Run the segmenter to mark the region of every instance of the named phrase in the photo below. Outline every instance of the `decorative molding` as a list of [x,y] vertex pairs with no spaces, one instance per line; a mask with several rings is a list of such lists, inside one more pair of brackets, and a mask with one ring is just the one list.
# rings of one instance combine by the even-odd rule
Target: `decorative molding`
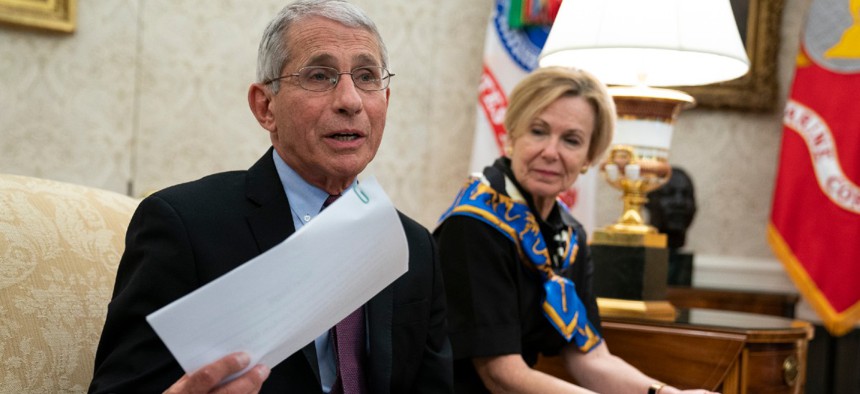
[[[694,264],[693,285],[697,287],[752,291],[776,292],[798,294],[797,290],[785,272],[781,263],[775,259],[769,259],[715,255],[698,255],[694,255]],[[802,296],[795,309],[795,318],[821,325],[821,320]]]
[[4,22],[24,26],[70,33],[75,30],[77,11],[77,0],[0,0],[0,22]]
[[755,258],[738,256],[712,255],[695,254],[694,263],[693,286],[753,291],[766,291],[792,293],[797,294],[797,291],[778,260],[774,259]]

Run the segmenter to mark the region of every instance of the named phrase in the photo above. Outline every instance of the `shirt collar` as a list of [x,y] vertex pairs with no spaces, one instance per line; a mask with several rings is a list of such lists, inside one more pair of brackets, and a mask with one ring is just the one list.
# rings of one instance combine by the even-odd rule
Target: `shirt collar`
[[[293,220],[296,229],[307,223],[321,211],[322,205],[328,196],[328,193],[310,184],[306,181],[288,165],[287,165],[274,149],[273,152],[273,158],[276,170],[287,197],[292,212]],[[350,187],[354,186],[355,182]]]

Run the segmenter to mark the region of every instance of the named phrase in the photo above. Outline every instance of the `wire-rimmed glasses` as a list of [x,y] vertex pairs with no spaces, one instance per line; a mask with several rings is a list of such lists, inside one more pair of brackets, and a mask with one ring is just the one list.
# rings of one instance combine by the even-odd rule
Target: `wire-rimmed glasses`
[[357,88],[366,91],[379,91],[388,88],[392,75],[385,67],[377,66],[364,66],[355,68],[348,72],[341,72],[334,68],[323,66],[308,66],[300,69],[295,73],[285,75],[280,77],[265,81],[265,84],[292,77],[297,77],[302,88],[309,91],[322,92],[333,89],[339,81],[341,75],[348,74],[351,78]]

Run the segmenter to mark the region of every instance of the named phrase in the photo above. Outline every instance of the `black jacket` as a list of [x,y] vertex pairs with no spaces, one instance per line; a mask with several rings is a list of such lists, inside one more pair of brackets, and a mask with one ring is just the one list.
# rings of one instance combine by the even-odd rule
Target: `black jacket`
[[[149,393],[162,392],[184,374],[181,368],[145,320],[148,314],[224,274],[281,242],[295,231],[288,202],[277,174],[270,149],[249,171],[225,172],[162,190],[143,200],[131,220],[126,237],[126,248],[119,265],[113,296],[96,356],[94,376],[89,392]],[[452,391],[451,351],[445,331],[445,298],[436,248],[429,232],[418,223],[400,214],[409,247],[408,272],[366,303],[370,358],[368,381],[372,393],[432,393]],[[315,346],[312,342],[274,368],[261,393],[321,393]]]

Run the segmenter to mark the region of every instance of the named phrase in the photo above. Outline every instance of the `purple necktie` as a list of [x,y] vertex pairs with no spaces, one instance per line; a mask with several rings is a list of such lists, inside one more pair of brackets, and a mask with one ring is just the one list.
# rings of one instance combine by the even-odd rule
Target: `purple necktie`
[[321,209],[322,210],[329,206],[331,204],[341,196],[342,195],[338,194],[336,195],[329,195],[324,202]]
[[[330,336],[334,347],[337,367],[337,375],[330,392],[332,394],[362,394],[367,392],[367,387],[363,369],[366,355],[365,342],[366,338],[365,329],[364,307],[360,307],[338,323],[330,331]],[[322,208],[324,209],[336,200],[341,195],[330,195],[325,201]]]
[[359,394],[366,393],[366,381],[363,369],[365,361],[365,318],[362,306],[341,321],[330,331],[336,353],[337,375],[331,390],[331,394]]

